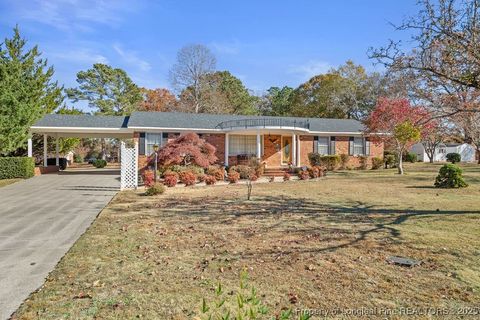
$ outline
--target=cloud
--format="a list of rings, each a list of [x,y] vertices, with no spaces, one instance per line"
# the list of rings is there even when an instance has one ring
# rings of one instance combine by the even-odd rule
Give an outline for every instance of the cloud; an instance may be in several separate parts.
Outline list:
[[[104,56],[100,54],[95,53],[88,49],[80,49],[72,51],[52,53],[52,57],[55,58],[74,63],[85,64],[91,65],[95,63],[99,63],[108,64],[109,60]]]
[[[290,67],[289,73],[298,74],[303,80],[307,80],[311,78],[316,75],[322,74],[328,72],[333,66],[327,62],[322,61],[311,60],[303,64]]]
[[[136,67],[142,71],[146,72],[150,70],[151,69],[151,65],[146,61],[138,57],[136,53],[132,51],[128,51],[123,49],[122,48],[119,44],[115,44],[114,43],[113,48],[117,53],[126,63],[135,67]]]
[[[20,0],[11,3],[11,8],[12,14],[18,20],[28,20],[52,26],[56,28],[68,31],[90,31],[95,30],[91,23],[113,26],[121,23],[121,13],[132,11],[138,3],[137,1],[115,0],[52,0],[48,1],[42,0]]]

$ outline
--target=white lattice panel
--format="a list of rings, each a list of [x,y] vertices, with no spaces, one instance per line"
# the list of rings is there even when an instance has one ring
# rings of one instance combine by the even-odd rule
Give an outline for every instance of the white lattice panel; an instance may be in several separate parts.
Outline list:
[[[121,141],[121,190],[128,189],[136,189],[138,186],[138,159],[137,154],[138,148],[137,144],[132,148],[126,147],[125,142]]]

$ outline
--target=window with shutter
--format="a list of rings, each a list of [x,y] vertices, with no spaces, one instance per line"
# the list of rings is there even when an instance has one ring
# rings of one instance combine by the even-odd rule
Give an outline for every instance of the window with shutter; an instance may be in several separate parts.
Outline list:
[[[336,153],[336,146],[335,137],[330,137],[330,147],[329,154],[331,155],[335,155]]]

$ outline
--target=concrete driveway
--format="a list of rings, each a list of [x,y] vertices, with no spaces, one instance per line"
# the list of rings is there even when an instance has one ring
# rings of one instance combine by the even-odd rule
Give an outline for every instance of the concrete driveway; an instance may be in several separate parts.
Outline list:
[[[120,184],[118,170],[91,169],[93,170],[67,171],[57,174],[49,174],[33,178],[0,188],[0,319],[7,319],[31,293],[42,285],[46,277],[68,250],[90,225],[99,213],[108,203],[118,191]]]

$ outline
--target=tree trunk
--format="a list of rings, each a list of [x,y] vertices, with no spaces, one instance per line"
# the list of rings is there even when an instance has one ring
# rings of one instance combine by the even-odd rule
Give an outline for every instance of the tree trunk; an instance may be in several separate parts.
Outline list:
[[[434,161],[433,157],[429,157],[429,162],[433,164],[434,162]]]
[[[403,154],[403,150],[400,150],[398,154],[398,174],[402,175],[404,174],[403,165],[403,160],[402,158]]]

